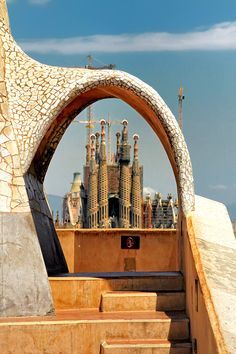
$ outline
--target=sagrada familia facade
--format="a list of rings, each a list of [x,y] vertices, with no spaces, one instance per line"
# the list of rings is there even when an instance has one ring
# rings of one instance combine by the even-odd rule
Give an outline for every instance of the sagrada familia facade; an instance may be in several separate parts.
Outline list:
[[[107,157],[106,140],[106,121],[101,119],[101,132],[90,135],[90,141],[86,146],[86,162],[84,168],[84,178],[82,183],[80,173],[74,173],[74,178],[70,192],[66,194],[63,204],[63,226],[68,227],[73,226],[79,228],[174,228],[176,224],[176,211],[177,203],[173,201],[172,196],[169,194],[166,200],[163,200],[160,193],[156,193],[155,197],[152,199],[150,193],[143,197],[143,166],[139,163],[138,146],[139,137],[136,133],[133,137],[133,160],[131,165],[131,146],[128,139],[128,121],[123,119],[122,123],[123,127],[122,132],[116,132],[116,150],[111,159]]]

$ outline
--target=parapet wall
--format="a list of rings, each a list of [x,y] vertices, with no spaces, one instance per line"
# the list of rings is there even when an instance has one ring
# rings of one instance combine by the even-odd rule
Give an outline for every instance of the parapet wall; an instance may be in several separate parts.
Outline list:
[[[227,210],[223,204],[201,197],[196,197],[196,211],[187,217],[186,226],[183,231],[183,243],[183,270],[185,278],[186,288],[186,306],[187,312],[190,318],[191,330],[191,335],[196,347],[197,353],[202,354],[210,353],[231,354],[236,353],[236,256],[236,242]]]
[[[71,273],[78,272],[113,272],[136,271],[179,271],[179,258],[178,237],[175,229],[157,229],[153,230],[143,229],[83,229],[79,230],[71,229],[57,229],[57,233],[70,271]],[[121,236],[138,236],[140,243],[139,249],[122,249],[121,244]]]

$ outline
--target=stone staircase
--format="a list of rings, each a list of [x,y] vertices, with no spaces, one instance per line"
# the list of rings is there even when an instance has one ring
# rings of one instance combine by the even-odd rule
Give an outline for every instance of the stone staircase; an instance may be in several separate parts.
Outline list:
[[[185,314],[185,294],[183,290],[183,278],[179,272],[172,272],[156,273],[131,273],[77,274],[59,278],[50,278],[57,314],[62,317],[66,312],[68,317],[81,321],[81,331],[84,323],[87,332],[83,331],[78,335],[83,336],[80,343],[80,354],[192,354],[189,330],[189,321]]]
[[[148,339],[143,340],[113,340],[109,340],[101,344],[101,354],[160,354],[164,354],[168,353],[179,354],[191,354],[191,344],[184,342],[172,342],[165,340],[153,339],[155,340]]]
[[[185,296],[184,292],[180,291],[176,292],[166,292],[164,291],[160,292],[132,291],[113,291],[111,292],[107,292],[102,294],[101,299],[101,311],[104,312],[129,311],[180,311],[185,309]]]

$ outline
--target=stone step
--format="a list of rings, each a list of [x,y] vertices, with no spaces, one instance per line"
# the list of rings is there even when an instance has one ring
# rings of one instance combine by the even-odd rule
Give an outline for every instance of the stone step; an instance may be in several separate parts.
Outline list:
[[[170,311],[185,310],[185,292],[154,292],[120,291],[113,291],[102,294],[101,307],[101,311],[105,312],[126,311]]]
[[[162,340],[156,340],[146,339],[140,340],[107,340],[101,344],[101,354],[191,354],[192,352],[191,347],[192,349],[191,343],[187,342],[173,342]]]
[[[111,291],[150,291],[154,292],[163,291],[182,291],[183,287],[183,275],[179,272],[121,272],[117,273],[80,273],[64,275],[57,277],[50,277],[49,279],[53,295],[54,305],[56,309],[71,309],[94,308],[100,308],[101,296],[104,293]]]
[[[162,312],[128,312],[102,313],[97,310],[61,310],[56,312],[56,316],[2,319],[3,325],[0,318],[0,353],[26,353],[24,352],[44,353],[47,347],[47,353],[67,353],[100,354],[100,345],[106,340],[116,339],[137,340],[141,338],[147,340],[154,339],[171,340],[181,340],[188,341],[189,335],[189,322],[184,313],[178,312],[172,312],[168,313]],[[27,350],[29,343],[33,343],[35,351]]]

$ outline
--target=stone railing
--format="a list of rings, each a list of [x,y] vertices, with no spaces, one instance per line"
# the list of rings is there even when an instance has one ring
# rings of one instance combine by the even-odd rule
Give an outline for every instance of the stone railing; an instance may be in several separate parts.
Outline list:
[[[228,354],[232,354],[236,353],[236,250],[236,242],[227,210],[223,204],[201,197],[196,197],[196,210],[187,217],[185,226],[182,233],[183,257],[183,268],[186,284],[186,291],[187,311],[190,318],[191,330],[191,334],[196,347],[199,354],[213,353]]]

